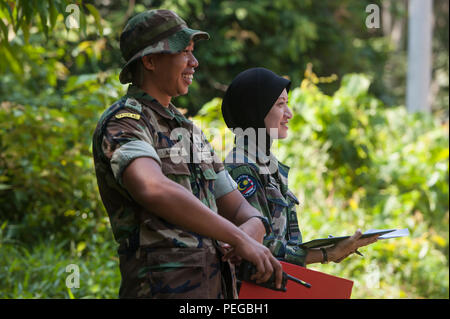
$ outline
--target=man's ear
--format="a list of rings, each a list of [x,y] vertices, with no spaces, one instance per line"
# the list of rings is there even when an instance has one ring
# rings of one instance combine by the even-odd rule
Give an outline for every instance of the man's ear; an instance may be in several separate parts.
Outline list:
[[[141,58],[142,64],[143,65],[145,69],[152,71],[155,69],[155,55],[151,54],[149,55],[147,55]]]

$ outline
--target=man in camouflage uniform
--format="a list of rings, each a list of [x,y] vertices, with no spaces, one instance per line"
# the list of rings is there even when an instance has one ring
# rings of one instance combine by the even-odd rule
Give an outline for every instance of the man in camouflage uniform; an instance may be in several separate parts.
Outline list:
[[[233,267],[220,256],[224,251],[220,242],[229,244],[228,256],[235,254],[257,265],[258,272],[253,278],[261,282],[266,281],[275,270],[277,278],[277,285],[281,285],[281,266],[266,247],[261,244],[265,231],[259,212],[246,203],[201,131],[180,113],[171,102],[172,97],[187,93],[198,63],[193,54],[194,42],[200,39],[209,39],[209,34],[188,28],[185,22],[174,13],[167,10],[150,10],[137,15],[129,20],[120,37],[120,45],[123,57],[127,62],[120,75],[120,82],[125,83],[132,82],[126,95],[106,110],[100,118],[93,137],[93,153],[98,184],[101,197],[109,216],[115,239],[120,245],[118,249],[122,279],[119,296],[123,298],[235,298]]]

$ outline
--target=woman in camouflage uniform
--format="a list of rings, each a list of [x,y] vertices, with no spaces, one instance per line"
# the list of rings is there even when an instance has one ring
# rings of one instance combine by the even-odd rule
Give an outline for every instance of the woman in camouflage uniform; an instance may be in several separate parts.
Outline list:
[[[249,203],[269,219],[272,230],[264,239],[264,243],[278,259],[302,266],[307,264],[320,262],[325,263],[329,261],[339,262],[356,251],[358,247],[364,246],[376,241],[377,236],[363,239],[359,230],[351,237],[330,248],[317,250],[305,250],[299,247],[302,242],[302,235],[298,225],[296,207],[299,203],[297,198],[288,188],[288,177],[289,167],[280,162],[270,151],[271,144],[274,139],[283,139],[287,137],[288,129],[287,125],[293,114],[287,105],[290,81],[277,75],[271,71],[263,68],[253,68],[240,73],[232,82],[228,88],[223,99],[222,110],[225,122],[235,135],[235,146],[225,159],[225,167],[238,185],[239,190]]]

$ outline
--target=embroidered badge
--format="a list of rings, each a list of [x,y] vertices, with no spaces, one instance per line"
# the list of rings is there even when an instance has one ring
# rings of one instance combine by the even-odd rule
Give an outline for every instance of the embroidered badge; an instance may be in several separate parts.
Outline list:
[[[238,189],[245,198],[247,198],[251,196],[256,192],[257,188],[257,183],[254,177],[251,176],[246,174],[243,174],[238,177],[236,181]]]
[[[126,117],[127,117],[138,120],[140,119],[140,115],[139,114],[131,113],[121,113],[114,116],[118,119],[120,119]]]

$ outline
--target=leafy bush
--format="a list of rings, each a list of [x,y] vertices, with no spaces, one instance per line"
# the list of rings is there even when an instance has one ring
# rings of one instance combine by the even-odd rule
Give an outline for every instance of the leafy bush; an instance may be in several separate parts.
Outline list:
[[[113,238],[109,222],[98,192],[91,152],[91,138],[98,118],[105,108],[123,93],[123,88],[111,74],[101,73],[70,77],[61,91],[51,88],[37,96],[27,99],[24,93],[21,103],[16,100],[0,103],[0,214],[2,223],[0,231],[0,298],[117,298],[120,280],[116,250],[117,246]],[[68,289],[65,284],[66,268],[70,264],[76,264],[80,270],[80,288]]]
[[[73,76],[67,82],[64,92],[59,97],[57,102],[53,102],[56,92],[46,92],[50,98],[42,98],[42,105],[24,104],[13,102],[3,102],[0,106],[0,192],[0,216],[8,222],[9,232],[13,232],[15,238],[25,243],[30,243],[43,238],[75,239],[85,237],[86,225],[90,223],[94,225],[105,213],[99,197],[91,153],[91,138],[100,112],[117,97],[120,85],[109,79],[96,75],[88,76]]]

